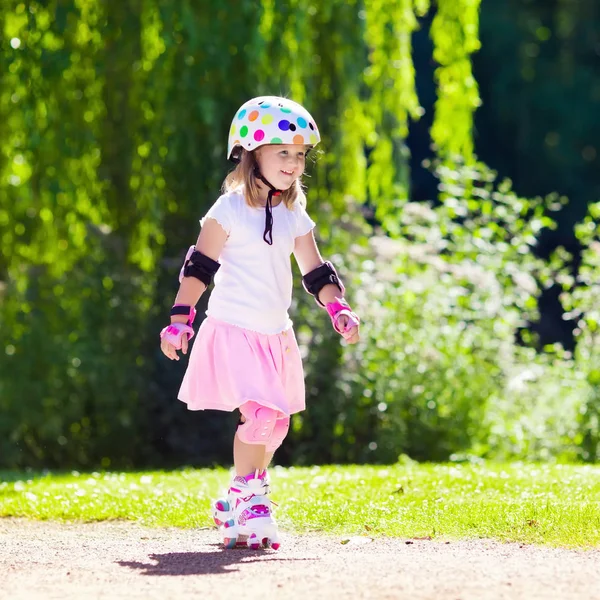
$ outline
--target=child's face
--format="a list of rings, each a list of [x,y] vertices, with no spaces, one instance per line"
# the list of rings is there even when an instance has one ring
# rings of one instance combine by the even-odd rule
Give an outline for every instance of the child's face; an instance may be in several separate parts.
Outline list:
[[[262,175],[276,188],[282,190],[287,190],[301,176],[304,171],[307,146],[303,145],[266,145],[261,147],[257,152],[257,159]]]

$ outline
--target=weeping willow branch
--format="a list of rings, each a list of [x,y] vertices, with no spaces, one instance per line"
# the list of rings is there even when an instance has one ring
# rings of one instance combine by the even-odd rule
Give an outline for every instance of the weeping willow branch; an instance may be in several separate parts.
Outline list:
[[[447,159],[453,156],[461,156],[469,163],[473,158],[473,115],[480,102],[477,83],[472,75],[471,55],[480,48],[479,33],[479,14],[480,0],[437,0],[437,8],[431,29],[431,36],[434,43],[434,58],[439,66],[436,70],[435,76],[438,87],[438,97],[435,107],[435,118],[431,133],[440,157]]]

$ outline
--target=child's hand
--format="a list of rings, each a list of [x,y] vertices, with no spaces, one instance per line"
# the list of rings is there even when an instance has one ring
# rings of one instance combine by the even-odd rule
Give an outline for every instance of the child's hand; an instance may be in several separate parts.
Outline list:
[[[160,335],[161,339],[161,350],[170,360],[180,360],[177,350],[181,350],[184,355],[188,353],[188,341],[194,334],[192,327],[182,323],[173,323],[162,330]]]
[[[342,298],[335,298],[334,302],[326,303],[326,309],[330,317],[334,328],[348,343],[353,344],[359,341],[360,337],[359,332],[360,319],[352,310],[349,304]]]
[[[174,345],[170,343],[163,339],[161,342],[161,350],[169,359],[174,360],[181,360]],[[187,354],[188,344],[187,335],[183,334],[181,338],[181,350],[184,355]]]
[[[354,344],[358,342],[360,338],[359,324],[353,325],[350,329],[346,330],[349,322],[349,317],[346,315],[340,315],[338,322],[343,331],[342,335],[347,343]]]

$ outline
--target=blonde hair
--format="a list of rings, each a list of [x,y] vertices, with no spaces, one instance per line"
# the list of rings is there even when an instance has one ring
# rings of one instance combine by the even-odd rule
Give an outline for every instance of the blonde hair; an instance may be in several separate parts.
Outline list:
[[[240,162],[236,166],[227,176],[224,181],[222,187],[222,192],[226,193],[243,189],[244,196],[248,205],[255,208],[263,206],[260,201],[260,191],[258,185],[259,181],[254,173],[258,166],[254,151],[249,151],[242,149]],[[306,204],[306,199],[299,177],[288,189],[282,192],[281,197],[282,201],[288,209],[292,209],[296,202],[303,206]]]

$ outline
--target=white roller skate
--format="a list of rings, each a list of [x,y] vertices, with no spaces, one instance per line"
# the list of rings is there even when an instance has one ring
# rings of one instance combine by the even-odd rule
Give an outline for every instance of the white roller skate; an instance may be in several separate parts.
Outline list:
[[[226,499],[216,500],[213,504],[213,517],[223,536],[224,546],[229,549],[244,546],[255,550],[263,547],[277,550],[280,546],[276,523],[271,511],[271,501],[265,496],[270,492],[266,470],[259,476],[258,471],[254,474],[245,477],[239,476],[235,477],[231,484]]]

